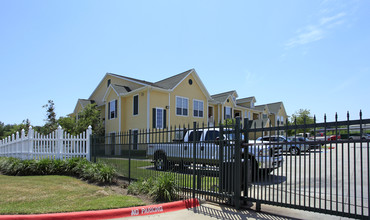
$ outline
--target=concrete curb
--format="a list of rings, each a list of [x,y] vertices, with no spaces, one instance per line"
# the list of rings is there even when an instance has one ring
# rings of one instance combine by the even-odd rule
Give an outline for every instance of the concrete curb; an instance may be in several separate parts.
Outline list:
[[[65,213],[41,214],[25,215],[0,215],[0,220],[10,220],[33,219],[47,219],[60,220],[64,219],[81,220],[87,219],[91,220],[98,219],[107,219],[127,217],[136,216],[142,216],[162,213],[176,211],[195,207],[199,206],[199,199],[189,199],[185,200],[173,202],[154,205],[134,207],[127,208],[106,210],[90,211],[77,212]]]

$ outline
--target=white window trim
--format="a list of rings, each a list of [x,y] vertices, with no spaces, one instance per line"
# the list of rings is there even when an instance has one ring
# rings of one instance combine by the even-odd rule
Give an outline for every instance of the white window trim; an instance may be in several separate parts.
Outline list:
[[[133,112],[132,111],[133,114],[131,115],[136,116],[138,116],[139,115],[139,95],[137,94],[138,95],[134,95],[132,100],[133,102],[133,110],[132,108]],[[136,115],[134,112],[135,107],[134,102],[135,96],[137,96],[138,98],[138,112]]]
[[[156,107],[156,122],[155,120],[156,123],[155,128],[158,129],[163,129],[164,127],[164,122],[163,124],[164,120],[164,114],[163,116],[164,112],[164,108],[162,108]],[[162,124],[160,128],[157,127],[158,123],[158,117],[157,119],[158,113],[158,109],[162,110]]]
[[[189,104],[189,98],[184,97],[180,96],[176,96],[175,99],[175,112],[176,116],[189,117],[189,109],[190,111]],[[187,111],[187,115],[181,115],[177,114],[177,98],[179,98],[186,99],[187,101],[187,108],[188,106]]]
[[[202,100],[193,99],[193,112],[192,110],[193,114],[193,117],[198,118],[204,118],[205,113],[204,108],[204,101]],[[200,102],[202,103],[203,115],[202,117],[198,116],[194,116],[195,105],[195,101]]]
[[[226,110],[225,115],[225,120],[234,118],[232,116],[232,108],[228,106],[225,106],[225,112]],[[227,109],[230,109],[230,118],[227,118]]]
[[[111,111],[110,109],[112,108],[112,102],[115,108],[115,101],[118,99],[114,99],[109,102],[110,103],[109,106],[111,108],[108,108],[108,116],[109,120],[112,120],[118,118],[118,113],[117,115],[119,106],[118,104],[118,100],[117,103],[117,109],[115,109],[115,116],[114,118],[110,117]]]

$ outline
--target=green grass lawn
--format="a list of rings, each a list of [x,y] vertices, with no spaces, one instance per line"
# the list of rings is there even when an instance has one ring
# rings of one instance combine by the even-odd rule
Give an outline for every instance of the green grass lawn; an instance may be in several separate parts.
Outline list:
[[[34,214],[49,213],[66,212],[94,210],[120,208],[137,206],[145,204],[141,200],[135,197],[119,195],[107,188],[91,185],[72,177],[62,176],[8,176],[0,175],[0,214]]]
[[[148,160],[142,160],[132,159],[131,162],[131,173],[130,171],[131,178],[138,179],[143,179],[153,176],[153,177],[158,176],[165,171],[156,171],[153,164]],[[115,168],[118,174],[124,177],[129,177],[128,166],[129,168],[129,160],[126,158],[106,158],[102,157],[97,159],[97,161],[105,163]],[[188,170],[188,173],[178,172],[172,172],[170,170],[165,173],[171,173],[174,177],[178,184],[180,188],[193,188],[193,179],[192,172]],[[217,175],[217,177],[207,176],[201,176],[201,188],[204,190],[212,191],[216,190],[219,183],[219,179]],[[197,184],[198,179],[196,178],[195,182],[197,187]]]

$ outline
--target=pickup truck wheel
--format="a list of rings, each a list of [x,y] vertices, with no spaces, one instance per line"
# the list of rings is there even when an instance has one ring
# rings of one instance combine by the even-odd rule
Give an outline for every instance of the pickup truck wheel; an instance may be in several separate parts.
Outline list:
[[[300,149],[296,147],[291,147],[290,150],[291,155],[299,155],[300,153]]]
[[[167,164],[167,160],[165,155],[162,154],[158,156],[155,160],[155,169],[161,171],[162,171],[166,170]]]

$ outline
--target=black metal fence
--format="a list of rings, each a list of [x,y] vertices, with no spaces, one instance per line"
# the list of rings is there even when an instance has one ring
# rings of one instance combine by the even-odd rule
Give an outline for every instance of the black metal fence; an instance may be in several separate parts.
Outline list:
[[[245,119],[242,124],[238,118],[234,124],[215,127],[201,126],[196,124],[157,130],[139,130],[101,137],[93,136],[92,143],[92,160],[105,162],[114,166],[120,175],[130,180],[135,180],[168,173],[173,176],[182,190],[182,198],[196,197],[215,202],[224,203],[240,207],[243,202],[256,202],[258,209],[262,203],[353,218],[368,219],[369,215],[370,180],[369,161],[370,156],[369,147],[370,138],[367,134],[370,130],[370,119],[349,120],[349,115],[346,121],[340,121],[306,124],[301,125],[284,123],[278,123],[277,127],[265,127],[263,124],[259,126]]]

